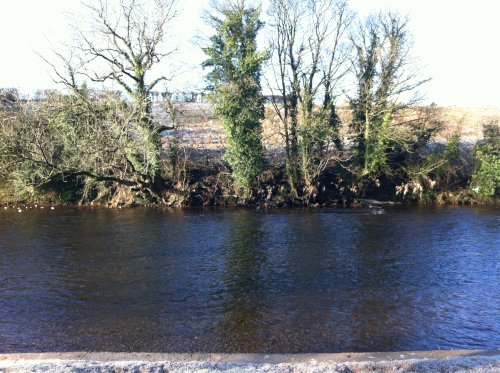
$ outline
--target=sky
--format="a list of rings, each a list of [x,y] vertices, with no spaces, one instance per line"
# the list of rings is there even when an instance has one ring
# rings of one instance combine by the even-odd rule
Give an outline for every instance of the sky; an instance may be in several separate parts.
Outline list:
[[[349,0],[351,8],[362,16],[381,9],[391,9],[409,15],[414,44],[413,54],[418,57],[422,77],[430,77],[431,81],[421,88],[426,102],[446,106],[500,106],[500,25],[497,18],[500,13],[500,0]],[[51,50],[60,51],[71,38],[69,23],[79,18],[83,11],[79,0],[0,0],[0,43],[2,54],[0,61],[0,88],[14,87],[25,93],[40,89],[55,88],[48,65],[38,56],[51,57]],[[202,33],[200,16],[208,4],[209,0],[180,0],[180,10],[175,29],[175,40],[178,50],[169,65],[174,67],[177,80],[168,84],[185,85],[187,89],[191,87],[200,87],[203,71],[197,67],[204,58],[198,46],[193,43],[195,36]]]

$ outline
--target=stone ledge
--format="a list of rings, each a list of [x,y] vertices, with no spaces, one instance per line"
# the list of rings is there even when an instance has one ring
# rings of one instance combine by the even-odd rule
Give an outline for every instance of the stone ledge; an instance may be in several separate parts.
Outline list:
[[[188,354],[87,352],[55,353],[38,353],[0,354],[0,372],[117,372],[286,372],[341,372],[345,373],[370,372],[468,372],[487,373],[500,372],[500,351],[452,350],[454,351],[423,351],[362,353],[288,354],[207,354],[200,353]]]

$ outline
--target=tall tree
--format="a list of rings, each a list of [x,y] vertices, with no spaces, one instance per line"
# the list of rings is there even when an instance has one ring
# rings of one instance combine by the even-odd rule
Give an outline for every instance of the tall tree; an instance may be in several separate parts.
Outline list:
[[[264,162],[263,148],[261,138],[261,121],[264,116],[264,103],[260,81],[262,64],[267,57],[267,52],[258,52],[256,40],[263,23],[259,20],[260,8],[255,6],[248,6],[244,0],[232,2],[219,3],[209,18],[216,32],[210,39],[210,46],[203,49],[208,58],[202,65],[211,70],[206,77],[213,92],[211,98],[215,105],[215,112],[223,118],[223,124],[227,139],[227,148],[225,157],[232,169],[235,185],[248,191],[262,171]]]
[[[116,1],[98,0],[83,3],[91,18],[82,25],[75,25],[76,43],[69,52],[73,58],[64,57],[63,53],[57,54],[63,60],[65,67],[64,71],[54,69],[60,82],[72,88],[73,92],[79,94],[79,78],[83,77],[98,83],[115,82],[134,100],[134,139],[141,142],[140,151],[129,153],[129,163],[145,183],[151,184],[151,190],[161,190],[161,162],[162,150],[160,133],[170,127],[153,121],[150,93],[161,81],[168,80],[167,76],[150,77],[151,70],[175,50],[168,48],[167,31],[176,15],[176,0],[122,0]]]
[[[316,193],[315,183],[323,171],[331,161],[338,158],[338,151],[341,145],[338,133],[339,120],[336,110],[335,100],[339,92],[339,84],[348,72],[345,36],[353,17],[348,10],[346,2],[334,0],[270,0],[270,8],[271,26],[273,30],[272,38],[274,78],[270,88],[277,94],[273,95],[273,107],[283,126],[286,154],[286,168],[291,191],[297,197],[301,196],[310,197]]]
[[[380,176],[393,174],[396,166],[393,161],[396,155],[402,156],[410,151],[411,143],[417,144],[414,138],[423,135],[425,131],[419,134],[422,127],[415,122],[408,126],[396,126],[395,117],[405,109],[416,102],[413,94],[416,88],[426,81],[419,79],[415,64],[410,59],[411,40],[408,30],[408,18],[389,12],[382,12],[367,18],[364,22],[359,22],[350,39],[356,51],[352,63],[357,87],[355,95],[349,99],[353,117],[350,130],[354,140],[358,170],[357,174],[360,184],[378,183]]]

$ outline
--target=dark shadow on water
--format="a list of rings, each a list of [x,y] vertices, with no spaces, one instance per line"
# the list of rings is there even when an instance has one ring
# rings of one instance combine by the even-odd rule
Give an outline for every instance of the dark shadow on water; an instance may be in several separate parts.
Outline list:
[[[252,212],[246,211],[240,211],[234,214],[228,234],[223,245],[222,254],[224,258],[224,268],[222,272],[223,291],[221,298],[222,314],[220,320],[209,334],[213,344],[209,348],[214,351],[231,350],[235,352],[242,352],[248,349],[252,351],[258,350],[263,336],[266,332],[262,327],[262,320],[267,307],[267,303],[262,270],[266,263],[267,253],[264,245],[261,219]]]

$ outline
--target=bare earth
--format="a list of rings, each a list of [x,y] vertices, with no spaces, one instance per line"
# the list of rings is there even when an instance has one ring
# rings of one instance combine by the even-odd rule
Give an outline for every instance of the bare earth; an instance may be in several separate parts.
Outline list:
[[[0,372],[165,372],[312,372],[338,372],[349,373],[372,372],[390,372],[394,373],[411,372],[468,372],[487,373],[500,372],[500,351],[478,351],[462,350],[460,351],[432,351],[377,353],[306,354],[280,355],[250,354],[177,354],[145,353],[50,353],[28,354],[0,354]]]

